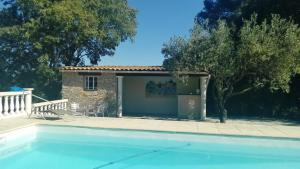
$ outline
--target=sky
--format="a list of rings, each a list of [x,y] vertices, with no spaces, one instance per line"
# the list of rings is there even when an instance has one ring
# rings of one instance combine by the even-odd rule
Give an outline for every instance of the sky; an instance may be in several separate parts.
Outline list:
[[[203,8],[203,0],[128,0],[130,6],[138,10],[137,17],[137,34],[132,42],[129,40],[120,44],[117,48],[114,56],[103,56],[100,65],[162,65],[162,64],[164,58],[161,52],[163,44],[169,41],[173,36],[182,36],[187,37],[191,28],[193,27],[194,22],[194,18],[199,11]]]

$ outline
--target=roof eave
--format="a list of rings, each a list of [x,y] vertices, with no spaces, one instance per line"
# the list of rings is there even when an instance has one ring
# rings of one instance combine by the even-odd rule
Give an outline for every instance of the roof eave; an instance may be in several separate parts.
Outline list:
[[[70,70],[60,69],[59,71],[63,73],[65,73],[69,72],[69,73],[73,72],[77,73],[78,72],[95,73],[115,73],[134,74],[171,74],[171,72],[169,71],[158,71],[154,70],[144,71],[135,71],[129,70],[131,71],[121,70]],[[184,72],[180,72],[180,74],[185,75],[208,75],[208,73],[206,72],[190,72],[186,71]]]

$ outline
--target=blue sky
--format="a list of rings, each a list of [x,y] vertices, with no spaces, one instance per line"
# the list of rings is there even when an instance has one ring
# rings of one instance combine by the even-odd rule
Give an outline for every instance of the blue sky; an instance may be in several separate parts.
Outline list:
[[[189,36],[189,31],[193,25],[195,16],[203,7],[203,0],[128,0],[130,6],[138,10],[137,17],[138,26],[137,27],[137,34],[133,42],[127,41],[120,44],[116,51],[115,55],[111,57],[109,56],[102,57],[101,65],[161,65],[164,58],[161,52],[162,45],[172,37],[177,36]]]

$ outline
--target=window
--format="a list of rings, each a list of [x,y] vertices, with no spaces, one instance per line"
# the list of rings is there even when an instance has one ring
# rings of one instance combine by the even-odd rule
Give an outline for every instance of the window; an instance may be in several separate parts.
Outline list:
[[[97,77],[93,76],[89,76],[85,77],[85,90],[97,90]]]

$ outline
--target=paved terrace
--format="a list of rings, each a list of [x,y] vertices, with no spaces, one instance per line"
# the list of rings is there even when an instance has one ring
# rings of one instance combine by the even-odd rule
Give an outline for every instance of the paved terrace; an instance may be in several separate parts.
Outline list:
[[[103,128],[126,129],[148,130],[157,131],[166,131],[179,132],[196,133],[230,135],[253,136],[278,137],[287,138],[296,138],[300,139],[300,125],[298,124],[279,121],[246,120],[228,120],[226,124],[221,124],[216,121],[211,119],[205,122],[187,121],[162,120],[152,119],[130,118],[118,118],[84,117],[75,117],[67,116],[62,119],[58,120],[27,119],[26,117],[13,118],[9,119],[4,119],[0,120],[0,133],[2,133],[19,128],[36,124],[59,125],[73,126],[92,127]]]

